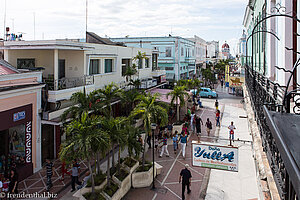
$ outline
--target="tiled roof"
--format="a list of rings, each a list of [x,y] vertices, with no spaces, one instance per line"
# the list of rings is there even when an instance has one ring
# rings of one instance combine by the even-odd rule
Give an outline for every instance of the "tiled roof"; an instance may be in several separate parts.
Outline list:
[[[20,73],[19,71],[10,64],[4,60],[0,59],[0,75],[6,75],[11,74]]]

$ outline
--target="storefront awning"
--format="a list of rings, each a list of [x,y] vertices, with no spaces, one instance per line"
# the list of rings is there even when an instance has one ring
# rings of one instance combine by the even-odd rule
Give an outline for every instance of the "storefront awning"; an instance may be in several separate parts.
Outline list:
[[[166,74],[166,79],[169,80],[173,80],[175,76],[175,74],[169,73]]]

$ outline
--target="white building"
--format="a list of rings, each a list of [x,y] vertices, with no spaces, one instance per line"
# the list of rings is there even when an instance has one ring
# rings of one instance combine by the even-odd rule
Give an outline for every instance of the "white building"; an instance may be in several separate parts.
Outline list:
[[[195,42],[195,51],[194,49],[195,55],[195,59],[197,72],[200,72],[201,68],[205,68],[206,66],[206,54],[207,44],[205,40],[195,35],[194,38],[187,38],[190,40]]]
[[[42,95],[43,102],[42,141],[46,141],[42,145],[44,149],[42,157],[43,161],[47,158],[56,158],[60,147],[61,133],[60,127],[62,123],[60,119],[61,114],[72,105],[70,98],[74,93],[85,90],[87,93],[100,88],[113,82],[122,87],[126,86],[124,73],[127,67],[135,61],[138,67],[138,72],[134,79],[139,78],[142,82],[142,86],[145,88],[156,86],[166,80],[166,72],[163,70],[157,70],[157,55],[150,49],[120,46],[120,44],[104,41],[92,35],[94,43],[86,43],[75,41],[66,40],[32,41],[10,41],[4,42],[3,50],[4,48],[4,59],[17,68],[29,69],[31,70],[43,68],[43,81],[47,84],[48,88]],[[139,52],[145,53],[148,59],[132,61]],[[121,109],[116,105],[116,110]]]

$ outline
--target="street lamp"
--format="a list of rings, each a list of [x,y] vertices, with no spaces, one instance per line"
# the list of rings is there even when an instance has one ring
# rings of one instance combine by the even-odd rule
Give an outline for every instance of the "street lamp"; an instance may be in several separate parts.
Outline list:
[[[153,177],[152,190],[156,189],[155,188],[155,168],[154,159],[154,155],[155,143],[154,145],[155,141],[155,132],[157,125],[154,123],[151,124],[152,136],[152,140],[153,144],[152,148],[153,164]]]

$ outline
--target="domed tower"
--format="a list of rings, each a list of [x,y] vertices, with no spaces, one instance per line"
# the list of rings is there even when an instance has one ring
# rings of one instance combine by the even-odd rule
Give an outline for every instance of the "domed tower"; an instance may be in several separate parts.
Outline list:
[[[226,42],[225,40],[225,42],[222,46],[222,51],[221,49],[224,58],[228,59],[230,55],[230,48],[228,44]]]

